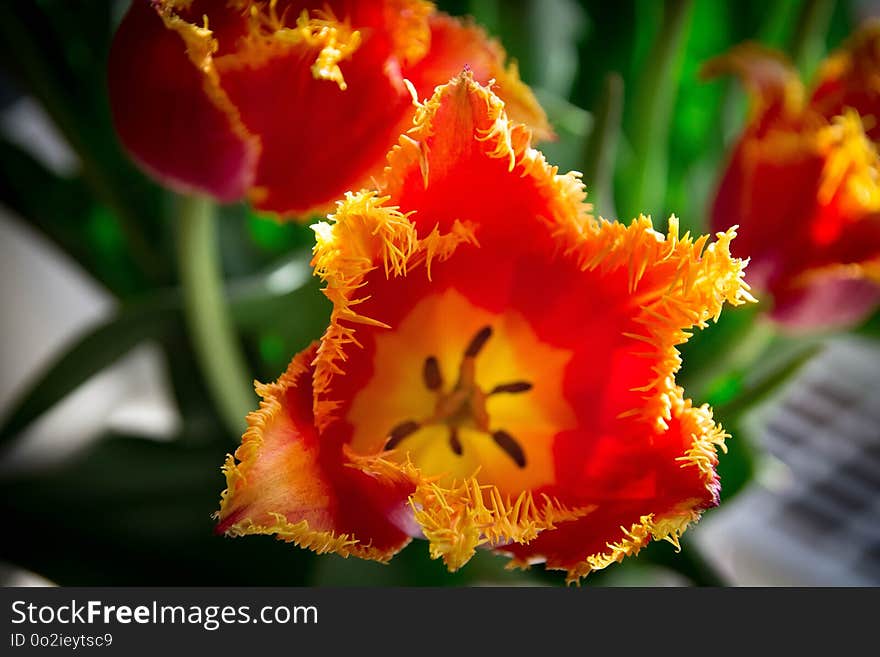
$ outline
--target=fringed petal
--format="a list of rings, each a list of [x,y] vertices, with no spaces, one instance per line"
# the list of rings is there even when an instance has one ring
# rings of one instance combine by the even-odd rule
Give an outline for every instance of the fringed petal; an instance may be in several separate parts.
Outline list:
[[[410,129],[388,155],[388,163],[378,188],[402,207],[414,209],[411,219],[423,235],[436,228],[445,233],[456,221],[471,222],[478,226],[478,237],[492,233],[492,241],[521,241],[516,222],[526,216],[530,224],[538,217],[556,222],[572,216],[576,222],[587,223],[592,208],[584,202],[586,195],[578,173],[559,174],[557,168],[548,164],[541,153],[531,146],[532,134],[528,126],[509,120],[503,100],[477,81],[473,72],[465,71],[437,90],[429,100],[419,105]],[[508,184],[518,178],[516,186]]]
[[[554,134],[544,111],[538,103],[529,87],[520,80],[516,62],[507,63],[507,56],[501,44],[489,37],[483,29],[468,19],[460,19],[441,14],[434,14],[430,20],[430,49],[418,63],[406,69],[405,75],[422,94],[429,96],[437,85],[444,84],[462,71],[465,67],[472,72],[476,81],[485,85],[491,84],[494,92],[504,100],[506,114],[512,120],[529,126],[538,142],[554,138]]]
[[[423,0],[331,1],[320,3],[261,2],[240,0],[224,3],[135,0],[115,39],[110,64],[110,86],[116,124],[125,146],[153,175],[179,189],[204,191],[225,201],[247,196],[257,208],[283,217],[306,218],[326,213],[344,192],[368,186],[381,173],[387,151],[409,125],[414,111],[407,83],[424,95],[469,65],[484,83],[493,78],[517,119],[531,123],[543,137],[551,134],[544,113],[499,46],[476,27],[437,13],[433,5]]]
[[[670,217],[667,236],[654,231],[651,220],[643,216],[626,226],[619,223],[590,224],[590,233],[583,235],[578,221],[559,228],[559,246],[575,256],[582,271],[597,271],[609,279],[625,279],[625,294],[630,295],[628,304],[635,330],[624,330],[624,335],[638,345],[638,357],[652,363],[650,381],[631,390],[643,395],[631,409],[620,407],[618,417],[640,416],[660,429],[666,428],[676,391],[674,376],[682,363],[675,347],[687,341],[693,328],[705,328],[710,320],[716,322],[725,303],[735,306],[755,301],[743,279],[746,262],[731,256],[730,245],[737,232],[733,229],[718,234],[715,242],[709,244],[707,235],[694,240],[689,234],[679,235],[678,218]]]
[[[718,449],[725,450],[724,442],[728,435],[713,421],[711,411],[705,406],[696,408],[682,398],[681,387],[673,392],[671,415],[666,430],[634,444],[618,437],[599,445],[581,476],[595,479],[587,484],[595,488],[591,495],[596,501],[582,517],[558,524],[554,529],[540,534],[532,541],[522,544],[511,543],[496,549],[513,557],[510,567],[525,567],[531,564],[545,562],[547,568],[566,571],[569,584],[634,554],[652,540],[666,540],[680,550],[679,539],[687,527],[698,520],[703,510],[718,505],[720,485],[716,471]],[[622,470],[632,473],[623,477],[615,470]]]
[[[810,103],[812,109],[828,119],[843,114],[848,108],[857,111],[863,120],[867,134],[875,142],[880,140],[880,19],[874,18],[866,21],[847,41],[841,49],[834,53],[823,62],[816,77]]]
[[[387,205],[388,197],[378,197],[372,192],[348,194],[329,218],[332,223],[319,222],[312,226],[317,236],[312,263],[316,274],[326,283],[324,294],[334,303],[329,325],[317,350],[314,381],[317,421],[322,428],[328,425],[339,402],[326,398],[331,392],[333,377],[344,374],[343,364],[347,359],[346,350],[351,346],[360,346],[355,335],[357,326],[388,328],[381,320],[363,313],[362,306],[368,299],[362,291],[368,274],[377,270],[387,279],[405,276],[412,270],[424,265],[424,271],[430,271],[432,263],[449,258],[459,244],[473,243],[472,230],[459,223],[445,236],[435,232],[420,240],[415,227],[397,207]]]
[[[323,445],[344,445],[351,454],[395,462],[418,481],[410,500],[413,519],[430,542],[431,554],[456,570],[482,545],[513,555],[519,564],[542,558],[576,578],[634,552],[651,536],[676,541],[685,526],[718,500],[717,451],[726,436],[706,407],[693,408],[673,379],[680,363],[675,347],[719,314],[724,303],[739,304],[752,300],[742,279],[744,263],[729,254],[734,231],[719,234],[715,242],[679,235],[675,217],[665,237],[644,216],[628,226],[593,219],[578,177],[558,174],[530,144],[529,130],[508,120],[502,102],[467,71],[439,89],[418,110],[414,126],[391,153],[380,191],[346,195],[327,222],[316,224],[315,267],[335,308],[315,361],[313,406]],[[445,409],[453,381],[469,375],[480,389],[462,419]]]
[[[274,384],[257,386],[257,390],[263,399],[260,409],[248,417],[249,427],[234,457],[229,455],[223,469],[227,480],[227,488],[221,496],[217,530],[229,536],[269,534],[315,551],[386,561],[409,542],[409,536],[403,529],[408,513],[407,501],[415,486],[413,478],[401,468],[391,469],[382,461],[352,458],[338,446],[323,445],[317,433],[312,413],[312,362],[317,348],[313,347],[295,357],[286,373]]]
[[[547,495],[537,496],[531,491],[524,491],[515,498],[506,497],[494,486],[481,485],[475,477],[459,486],[443,487],[429,480],[421,484],[411,499],[415,519],[430,544],[431,558],[441,559],[452,573],[471,559],[478,546],[498,546],[510,543],[527,544],[544,531],[556,529],[558,524],[573,521],[590,513],[594,506],[570,509]]]
[[[869,274],[880,255],[880,160],[873,138],[877,133],[875,114],[880,104],[880,22],[867,22],[839,51],[822,64],[812,97],[805,103],[796,75],[782,57],[747,44],[707,64],[709,73],[733,72],[741,76],[757,98],[757,109],[733,151],[712,205],[712,226],[719,231],[738,225],[737,255],[750,258],[748,281],[760,293],[767,292],[769,316],[782,326],[798,330],[841,328],[857,322],[874,309],[880,289]]]
[[[242,197],[253,181],[260,149],[259,142],[244,126],[237,110],[220,87],[212,57],[218,45],[209,28],[184,21],[161,2],[152,6],[144,0],[136,0],[122,22],[114,38],[109,58],[108,79],[110,100],[115,129],[126,148],[139,163],[164,183],[184,191],[202,191],[227,202]]]
[[[279,17],[269,6],[252,13],[252,31],[236,51],[217,59],[217,67],[224,88],[241,112],[242,120],[264,144],[256,179],[248,197],[257,208],[284,216],[311,216],[325,212],[347,190],[359,188],[380,172],[385,152],[404,127],[411,113],[409,96],[398,75],[387,68],[389,46],[383,26],[354,24],[351,16],[329,10],[303,10],[294,20],[287,11]]]
[[[513,557],[507,568],[527,568],[535,563],[545,563],[546,569],[566,571],[566,583],[577,583],[592,572],[603,569],[628,557],[637,555],[651,540],[666,540],[678,548],[680,536],[688,526],[699,518],[699,514],[686,509],[671,512],[667,516],[656,518],[652,515],[634,516],[634,511],[609,506],[580,520],[562,524],[553,532],[547,532],[531,543],[524,545],[511,545],[501,551]],[[625,519],[626,524],[616,524],[620,519]]]
[[[712,206],[712,227],[721,230],[738,224],[737,254],[751,259],[748,281],[756,290],[769,292],[771,316],[781,325],[799,329],[840,327],[858,321],[871,311],[874,295],[864,265],[880,257],[880,158],[858,114],[852,109],[828,122],[808,106],[802,110],[801,119],[777,124],[763,132],[753,122],[745,129],[722,179]],[[832,306],[829,295],[834,291],[844,294]]]
[[[435,13],[435,8],[432,2],[422,0],[415,2],[411,0],[385,0],[383,9],[384,13],[384,20],[389,26],[393,52],[398,61],[405,67],[421,60],[432,47],[430,20]]]
[[[414,78],[419,89],[428,92],[457,72],[472,58],[488,76],[504,73],[505,96],[524,111],[522,116],[546,132],[546,120],[542,111],[514,71],[503,69],[504,52],[475,27],[455,33],[455,48],[448,47],[445,30],[434,26],[459,25],[453,19],[434,14],[431,4],[415,0],[387,0],[382,3],[330,3],[322,9],[302,10],[291,28],[290,8],[280,15],[270,6],[251,9],[253,29],[240,48],[216,61],[224,88],[237,106],[248,129],[262,138],[263,152],[250,199],[258,208],[285,216],[310,216],[326,213],[344,192],[366,186],[380,174],[387,150],[410,123],[414,109],[403,78]],[[270,108],[287,107],[283,121]],[[307,154],[291,159],[291,153]]]

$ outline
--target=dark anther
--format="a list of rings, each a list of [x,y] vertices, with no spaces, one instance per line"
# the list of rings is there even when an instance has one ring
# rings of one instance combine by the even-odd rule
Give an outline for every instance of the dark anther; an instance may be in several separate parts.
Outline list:
[[[477,356],[487,341],[491,337],[492,331],[491,326],[485,326],[478,331],[469,344],[465,352],[465,357],[473,358]]]
[[[525,455],[519,443],[509,434],[501,429],[493,433],[492,436],[498,446],[508,454],[520,468],[525,467],[526,463]]]
[[[456,427],[450,427],[450,437],[449,435],[450,445],[452,450],[455,454],[460,456],[463,452],[463,448],[459,438],[458,431]]]
[[[442,387],[443,381],[437,358],[432,355],[425,360],[423,372],[424,382],[429,390],[438,390]]]
[[[419,429],[421,425],[417,422],[410,420],[408,420],[396,426],[390,431],[388,440],[384,449],[393,449],[404,439]]]
[[[524,381],[519,381],[498,385],[493,388],[489,394],[504,393],[522,393],[531,390],[533,386],[530,382]]]

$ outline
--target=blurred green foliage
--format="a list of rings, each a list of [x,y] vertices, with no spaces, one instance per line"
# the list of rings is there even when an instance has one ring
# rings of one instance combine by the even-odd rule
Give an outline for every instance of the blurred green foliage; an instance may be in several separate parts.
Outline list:
[[[0,95],[7,104],[24,95],[39,102],[79,160],[71,174],[57,174],[6,134],[0,136],[0,203],[42,234],[120,302],[114,317],[72,340],[0,420],[0,446],[7,449],[35,419],[89,378],[147,339],[160,345],[183,422],[180,434],[167,443],[136,436],[108,435],[70,461],[45,471],[8,474],[0,482],[0,506],[8,530],[0,546],[0,559],[31,570],[61,584],[401,585],[562,584],[559,573],[504,573],[504,561],[484,552],[454,576],[428,558],[426,545],[417,541],[388,566],[311,554],[265,537],[231,540],[213,536],[211,516],[224,483],[219,467],[238,439],[226,432],[201,380],[183,319],[178,279],[173,259],[174,199],[133,167],[113,135],[104,78],[109,41],[127,2],[0,2]],[[727,148],[742,124],[745,107],[739,88],[726,81],[702,82],[698,74],[702,62],[741,41],[753,38],[788,51],[807,72],[853,28],[857,6],[855,2],[799,2],[792,0],[691,1],[447,0],[437,4],[452,14],[469,14],[500,39],[544,104],[558,133],[557,141],[543,146],[548,159],[562,169],[590,170],[600,183],[600,211],[609,218],[629,219],[639,212],[653,215],[659,229],[674,211],[685,230],[705,231],[707,205]],[[263,381],[275,379],[293,355],[321,334],[330,310],[307,266],[313,234],[307,226],[277,223],[240,204],[222,208],[220,243],[232,315],[252,373]],[[739,426],[736,398],[746,390],[769,390],[780,381],[753,381],[734,362],[725,379],[705,375],[754,324],[754,312],[734,311],[686,345],[683,381],[693,380],[696,398],[715,402],[727,427]],[[666,543],[651,546],[642,557],[588,578],[587,585],[653,583],[674,568],[687,583],[719,582],[688,545],[680,556]],[[749,481],[755,461],[746,438],[738,438],[720,465],[727,499]],[[786,366],[795,367],[806,352],[796,352]],[[863,330],[877,336],[876,317]]]

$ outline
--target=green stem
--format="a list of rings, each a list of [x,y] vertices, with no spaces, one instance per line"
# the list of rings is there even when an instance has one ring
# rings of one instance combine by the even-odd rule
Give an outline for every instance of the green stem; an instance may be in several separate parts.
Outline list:
[[[664,6],[664,16],[649,54],[644,73],[640,81],[632,115],[633,127],[632,139],[636,170],[633,190],[626,216],[644,212],[660,212],[666,183],[669,127],[677,89],[676,71],[681,61],[694,0],[668,0]]]
[[[255,407],[256,400],[250,384],[250,376],[227,311],[217,238],[215,204],[209,199],[197,196],[181,196],[178,215],[179,231],[177,246],[178,264],[184,300],[184,311],[194,350],[207,386],[221,416],[229,430],[238,436],[243,430],[247,413]]]
[[[584,160],[584,179],[597,215],[608,217],[615,216],[613,189],[613,178],[616,150],[619,137],[623,100],[623,79],[618,73],[609,73],[604,80],[602,95],[594,114],[594,122],[591,133],[586,145]]]
[[[809,79],[823,54],[825,49],[825,38],[834,6],[834,0],[809,0],[803,4],[792,40],[791,49],[791,56],[804,78]]]
[[[780,0],[769,4],[763,14],[760,26],[757,31],[755,40],[763,44],[781,51],[790,47],[793,36],[793,29],[797,22],[797,18],[804,3],[800,0]]]

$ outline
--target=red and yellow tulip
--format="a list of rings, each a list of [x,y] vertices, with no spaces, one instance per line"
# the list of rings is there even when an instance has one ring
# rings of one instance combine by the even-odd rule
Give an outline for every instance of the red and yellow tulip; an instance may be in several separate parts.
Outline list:
[[[725,302],[735,305],[751,299],[742,278],[744,263],[728,252],[734,230],[718,234],[716,241],[679,235],[675,218],[663,235],[643,216],[628,225],[593,218],[577,173],[559,174],[531,144],[531,131],[508,116],[503,101],[464,71],[417,108],[413,126],[391,152],[378,189],[347,194],[328,221],[315,224],[314,266],[334,307],[322,340],[298,355],[278,382],[257,387],[263,399],[237,452],[224,464],[227,483],[218,514],[218,530],[228,535],[270,534],[313,550],[387,561],[414,537],[427,538],[431,555],[457,570],[482,546],[511,557],[513,567],[543,561],[574,580],[634,553],[653,538],[676,542],[686,527],[719,500],[716,450],[726,437],[707,406],[694,406],[674,379],[681,362],[676,347],[720,313]]]
[[[552,135],[544,114],[528,88],[520,81],[515,64],[505,65],[505,51],[476,25],[437,12],[432,3],[421,0],[336,0],[309,3],[280,0],[135,0],[116,33],[109,61],[109,88],[115,126],[123,143],[137,161],[161,181],[180,190],[204,192],[225,202],[246,197],[258,208],[284,216],[305,218],[328,209],[346,191],[368,185],[384,166],[384,156],[411,122],[413,111],[407,80],[423,98],[467,65],[482,83],[493,79],[512,116],[531,125],[543,138]]]
[[[880,113],[880,35],[879,24],[868,24],[821,66],[812,94],[808,93],[793,67],[781,54],[748,43],[706,64],[706,75],[733,73],[741,78],[751,97],[751,117],[732,154],[712,204],[712,226],[719,231],[738,225],[737,255],[750,258],[748,281],[756,289],[770,294],[770,316],[785,327],[800,329],[845,327],[862,319],[880,304],[880,161],[876,143]]]

